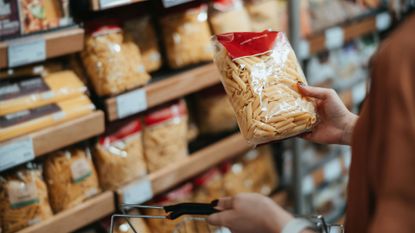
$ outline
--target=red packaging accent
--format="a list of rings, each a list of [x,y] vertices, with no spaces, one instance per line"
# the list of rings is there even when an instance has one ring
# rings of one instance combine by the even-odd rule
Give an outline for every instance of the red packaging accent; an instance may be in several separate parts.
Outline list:
[[[281,32],[269,31],[265,31],[261,32],[242,32],[226,33],[216,36],[218,42],[222,44],[228,52],[229,56],[234,59],[247,56],[251,56],[264,53],[273,49],[278,35]]]
[[[218,168],[213,168],[209,170],[202,175],[198,177],[194,180],[195,185],[198,186],[202,186],[207,183],[218,175],[221,175],[221,173]]]
[[[234,7],[236,3],[236,0],[213,0],[213,7],[217,10],[222,11],[226,11]]]
[[[99,143],[104,146],[107,146],[115,142],[123,139],[133,134],[138,133],[140,132],[142,128],[141,123],[139,119],[137,119],[121,127],[112,133],[108,135],[100,137],[99,139]]]
[[[98,20],[90,21],[86,23],[86,29],[88,34],[92,34],[92,36],[97,36],[113,32],[118,32],[122,30],[120,26],[120,24],[119,20],[115,19],[107,19],[103,20]]]
[[[150,126],[155,125],[163,122],[184,116],[187,114],[186,106],[184,102],[185,101],[179,101],[179,102],[166,107],[163,106],[163,107],[155,109],[147,114],[146,115],[144,119],[145,125]]]
[[[181,200],[185,200],[191,198],[193,191],[193,185],[190,183],[186,183],[178,188],[156,198],[155,199],[155,203],[160,205],[173,203],[178,201]]]

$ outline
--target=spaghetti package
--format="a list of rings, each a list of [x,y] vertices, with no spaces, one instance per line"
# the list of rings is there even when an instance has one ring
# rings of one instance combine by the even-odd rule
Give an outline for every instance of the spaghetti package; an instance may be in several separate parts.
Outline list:
[[[179,68],[188,65],[206,61],[211,61],[212,57],[212,47],[210,43],[210,38],[211,36],[209,26],[207,20],[207,7],[204,5],[200,6],[201,7],[189,9],[185,11],[171,14],[164,16],[161,20],[161,26],[162,26],[164,42],[166,49],[168,63],[171,68]]]
[[[216,168],[212,168],[194,180],[194,187],[193,198],[195,202],[202,203],[209,203],[221,197],[225,196],[224,188],[223,183],[223,178],[220,170]]]
[[[249,16],[243,5],[241,0],[213,0],[209,8],[209,21],[212,28],[214,34],[219,34],[231,32],[236,31],[251,31],[251,26]]]
[[[95,147],[94,157],[97,167],[100,182],[102,189],[115,189],[124,184],[146,174],[147,172],[143,151],[141,131],[141,123],[139,119],[135,119],[126,123],[124,122],[110,130],[106,135],[100,137],[99,141]]]
[[[256,33],[252,32],[232,33],[224,34],[213,37],[217,49],[214,60],[222,76],[222,82],[235,112],[241,133],[250,144],[256,145],[286,138],[297,135],[311,129],[317,121],[314,103],[300,94],[297,85],[300,82],[306,85],[306,80],[294,53],[283,32],[265,31]]]
[[[11,233],[16,232],[26,227],[39,223],[52,217],[52,211],[48,199],[48,193],[46,185],[42,179],[42,173],[41,169],[32,164],[28,164],[27,168],[19,169],[3,177],[0,177],[0,221],[2,225],[2,233]]]
[[[114,95],[148,83],[150,77],[145,70],[139,48],[131,41],[125,41],[122,30],[116,25],[107,25],[105,26],[98,26],[90,33],[86,36],[85,48],[82,54],[83,63],[90,78],[95,91],[99,96]]]
[[[197,94],[197,118],[199,126],[201,133],[207,134],[218,133],[235,129],[237,125],[234,112],[225,92],[221,86],[217,86],[204,90]]]
[[[167,106],[162,106],[147,113],[144,118],[145,125],[143,143],[144,141],[144,152],[147,163],[148,169],[151,173],[152,172],[183,159],[188,155],[187,140],[187,124],[188,116],[185,102],[182,100]]]
[[[147,72],[152,72],[157,70],[162,66],[162,61],[156,35],[151,22],[151,19],[148,15],[139,19],[130,20],[124,23],[124,30],[127,35],[127,40],[131,39],[137,44],[140,49],[143,64]]]
[[[98,180],[92,160],[89,148],[75,148],[56,152],[48,157],[44,165],[44,172],[45,178],[49,191],[51,205],[55,213],[68,209],[77,205],[96,194],[100,191]]]

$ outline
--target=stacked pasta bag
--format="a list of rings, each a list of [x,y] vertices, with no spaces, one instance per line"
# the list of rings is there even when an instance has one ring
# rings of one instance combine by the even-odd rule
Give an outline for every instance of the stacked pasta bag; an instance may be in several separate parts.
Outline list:
[[[284,33],[273,31],[265,31],[263,32],[244,32],[223,34],[213,37],[216,48],[214,60],[221,74],[224,87],[236,114],[238,124],[242,134],[251,144],[255,145],[283,139],[308,131],[315,125],[317,118],[314,103],[309,99],[301,95],[298,89],[299,82],[306,86],[307,82],[295,55]]]

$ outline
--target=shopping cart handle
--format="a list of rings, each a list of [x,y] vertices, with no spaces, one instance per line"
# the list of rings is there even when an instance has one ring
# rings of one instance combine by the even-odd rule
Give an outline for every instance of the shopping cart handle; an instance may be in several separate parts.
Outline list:
[[[216,202],[215,201],[211,203],[181,203],[173,205],[165,206],[162,208],[164,209],[167,214],[168,212],[167,218],[173,220],[178,218],[183,215],[208,215],[219,212],[215,207],[216,206]]]

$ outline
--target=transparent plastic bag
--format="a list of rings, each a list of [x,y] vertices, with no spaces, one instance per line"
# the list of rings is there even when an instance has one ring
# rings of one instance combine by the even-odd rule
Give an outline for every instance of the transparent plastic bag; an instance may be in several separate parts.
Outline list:
[[[76,148],[55,152],[48,157],[44,164],[44,172],[45,178],[49,191],[51,205],[55,213],[71,208],[79,204],[100,192],[98,180],[95,169],[92,162],[91,154],[89,148],[85,147],[86,148]]]
[[[24,228],[44,221],[52,217],[52,211],[49,204],[47,187],[42,178],[42,171],[40,167],[30,163],[25,168],[21,168],[10,173],[0,178],[0,221],[2,224],[2,233],[11,233],[16,232]]]
[[[182,12],[170,14],[165,16],[161,19],[161,24],[163,32],[163,37],[167,55],[167,59],[170,67],[175,68],[179,68],[188,65],[206,61],[211,61],[213,52],[210,40],[211,35],[207,19],[207,7],[203,5],[197,8],[193,8]]]
[[[162,62],[159,48],[156,35],[151,22],[151,18],[148,16],[146,16],[141,18],[128,21],[124,23],[124,30],[127,35],[127,40],[131,39],[137,44],[140,49],[143,64],[147,72],[152,72],[158,70],[161,66]]]
[[[213,30],[214,34],[219,34],[236,31],[251,31],[251,26],[249,16],[243,5],[241,0],[232,0],[228,1],[218,0],[213,0],[210,5],[209,10],[209,21]]]
[[[167,166],[187,157],[188,153],[187,142],[187,136],[188,118],[185,101],[181,100],[181,101],[154,109],[146,114],[144,118],[145,125],[144,132],[144,152],[147,163],[148,169],[151,173],[159,169]]]
[[[299,82],[307,84],[306,80],[295,55],[283,32],[264,31],[259,33],[249,32],[243,33],[229,33],[216,36],[213,39],[216,46],[215,62],[222,76],[222,82],[235,112],[241,133],[250,144],[255,145],[283,139],[297,135],[310,130],[316,122],[317,118],[314,103],[300,94],[297,86]]]
[[[139,49],[132,41],[125,41],[122,30],[117,25],[108,25],[106,26],[99,26],[91,33],[86,36],[85,48],[82,54],[83,63],[94,87],[95,92],[100,96],[113,95],[144,85],[151,79],[145,70]]]
[[[95,147],[94,157],[97,167],[100,183],[103,189],[108,190],[116,189],[121,185],[129,182],[139,177],[144,176],[147,172],[145,158],[144,160],[142,137],[142,128],[140,119],[134,119],[133,121],[123,122],[119,125],[110,129],[108,133],[100,138],[99,141]]]

